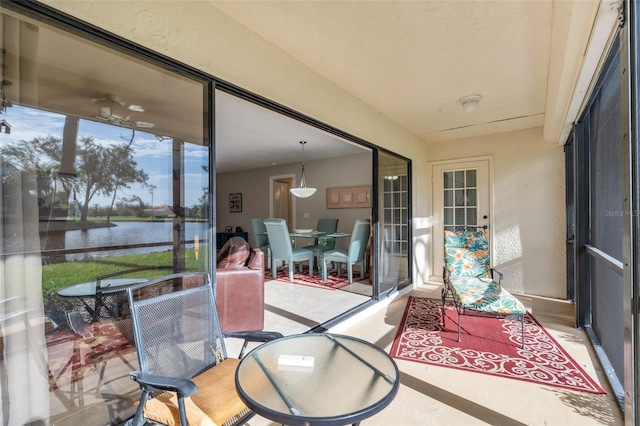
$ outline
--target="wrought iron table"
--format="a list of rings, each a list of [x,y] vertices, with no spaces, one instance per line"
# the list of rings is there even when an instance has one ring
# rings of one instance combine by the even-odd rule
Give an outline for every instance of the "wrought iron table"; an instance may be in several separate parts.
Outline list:
[[[248,407],[261,416],[286,425],[335,425],[358,424],[363,420],[379,412],[391,403],[397,393],[399,385],[399,373],[397,365],[387,353],[373,344],[350,336],[322,333],[318,334],[302,334],[289,336],[263,344],[245,356],[237,368],[235,380],[238,394]],[[282,360],[281,355],[299,357],[313,358],[313,366],[297,366]]]
[[[91,281],[77,284],[63,288],[58,291],[58,295],[62,297],[71,297],[81,300],[85,308],[92,318],[93,322],[99,321],[101,313],[101,309],[104,308],[108,311],[112,318],[116,318],[118,314],[114,309],[104,303],[103,294],[108,288],[108,294],[119,293],[123,295],[127,287],[136,284],[146,281],[149,278],[109,278],[101,280],[100,287],[100,291],[98,291],[98,281]],[[87,300],[94,300],[93,307]]]

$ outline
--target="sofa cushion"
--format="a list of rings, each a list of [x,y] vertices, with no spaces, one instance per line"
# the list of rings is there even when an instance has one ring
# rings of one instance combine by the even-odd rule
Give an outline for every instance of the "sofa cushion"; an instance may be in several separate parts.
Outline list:
[[[217,268],[222,269],[239,268],[244,267],[251,252],[251,249],[249,243],[241,237],[232,237],[224,244],[217,257]]]

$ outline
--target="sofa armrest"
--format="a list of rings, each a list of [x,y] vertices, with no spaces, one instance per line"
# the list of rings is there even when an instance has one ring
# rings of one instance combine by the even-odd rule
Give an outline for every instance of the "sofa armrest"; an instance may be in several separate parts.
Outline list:
[[[264,329],[264,253],[258,249],[253,249],[248,263],[252,266],[230,269],[216,269],[216,303],[223,332],[246,331],[259,331]]]
[[[248,260],[247,265],[248,268],[254,270],[259,270],[264,271],[264,252],[258,248],[253,248]]]

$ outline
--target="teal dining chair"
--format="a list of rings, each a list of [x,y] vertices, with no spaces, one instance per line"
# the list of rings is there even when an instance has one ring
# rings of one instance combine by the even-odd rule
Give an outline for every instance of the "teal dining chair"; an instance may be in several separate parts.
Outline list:
[[[303,274],[303,260],[309,260],[309,275],[313,276],[314,255],[313,251],[305,248],[296,248],[292,245],[286,221],[277,217],[272,219],[265,219],[264,223],[267,231],[271,253],[271,261],[272,277],[277,278],[277,272],[276,261],[281,260],[286,262],[288,266],[289,277],[289,281],[293,281],[294,266],[294,262],[299,262],[299,271]]]
[[[254,241],[255,247],[258,248],[265,253],[265,257],[268,255],[269,241],[267,234],[266,228],[264,224],[264,219],[260,218],[251,218],[251,224]]]
[[[365,220],[356,220],[354,225],[348,250],[338,249],[329,250],[324,252],[322,258],[322,278],[326,280],[327,272],[327,262],[334,262],[338,263],[338,274],[341,275],[341,264],[346,262],[348,271],[348,282],[353,283],[353,265],[360,262],[360,278],[364,280],[365,268],[365,253],[370,234],[370,219]]]

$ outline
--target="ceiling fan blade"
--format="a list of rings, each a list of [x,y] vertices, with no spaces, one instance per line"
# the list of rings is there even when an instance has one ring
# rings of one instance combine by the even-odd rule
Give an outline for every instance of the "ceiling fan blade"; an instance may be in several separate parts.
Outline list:
[[[141,121],[137,121],[135,122],[134,123],[135,127],[144,128],[152,128],[156,125],[153,123]]]

